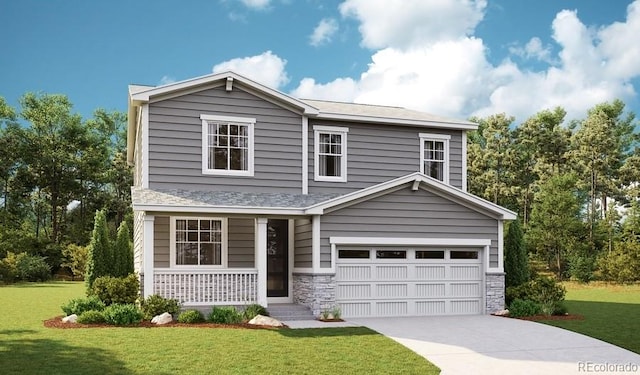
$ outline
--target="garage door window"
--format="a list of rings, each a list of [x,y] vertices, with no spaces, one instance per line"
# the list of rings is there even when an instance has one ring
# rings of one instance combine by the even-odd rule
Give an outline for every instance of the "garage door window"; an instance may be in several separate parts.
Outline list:
[[[340,259],[369,259],[370,255],[370,254],[369,250],[339,250],[339,254],[338,255]]]
[[[406,259],[406,251],[398,251],[386,250],[382,250],[380,251],[376,251],[376,258],[379,259]]]
[[[453,259],[478,259],[478,252],[476,251],[451,251],[450,254],[450,258]]]
[[[416,251],[416,256],[415,254],[416,259],[444,259],[444,256],[445,252],[443,251]]]

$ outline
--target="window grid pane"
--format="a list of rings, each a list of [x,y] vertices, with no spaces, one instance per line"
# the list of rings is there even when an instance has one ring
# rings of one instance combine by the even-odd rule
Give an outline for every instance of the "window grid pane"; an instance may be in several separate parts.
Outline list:
[[[342,176],[342,159],[344,156],[342,151],[343,149],[343,138],[342,134],[332,133],[319,133],[318,167],[319,175],[325,177],[338,177]]]
[[[445,162],[445,143],[441,141],[429,140],[424,140],[424,153],[423,157],[424,169],[424,174],[442,181],[444,180]]]
[[[208,122],[208,132],[208,169],[221,170],[227,170],[248,171],[249,161],[249,125],[240,123],[228,123]]]
[[[191,219],[187,220],[179,219],[175,221],[176,255],[176,265],[222,265],[222,220],[198,219]]]

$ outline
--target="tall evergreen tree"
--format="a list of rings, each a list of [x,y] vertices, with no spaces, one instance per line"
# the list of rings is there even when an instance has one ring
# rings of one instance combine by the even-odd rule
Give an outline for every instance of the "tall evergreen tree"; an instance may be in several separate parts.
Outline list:
[[[524,237],[519,220],[515,220],[510,223],[504,245],[505,251],[505,257],[504,264],[506,276],[505,277],[505,282],[507,287],[520,285],[528,281],[530,276],[527,251],[524,242]]]
[[[133,272],[133,251],[130,239],[129,227],[126,221],[122,221],[118,229],[116,240],[114,247],[114,258],[115,272],[114,276],[123,277]]]
[[[85,282],[89,292],[95,279],[102,276],[112,276],[114,273],[114,258],[109,238],[109,234],[105,211],[101,210],[96,212],[94,223],[94,227],[88,253],[87,265],[87,269],[85,273]]]

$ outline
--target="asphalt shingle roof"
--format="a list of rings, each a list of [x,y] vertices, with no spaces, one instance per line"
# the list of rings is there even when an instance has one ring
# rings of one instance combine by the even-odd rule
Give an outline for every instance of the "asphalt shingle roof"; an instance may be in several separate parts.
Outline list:
[[[289,208],[293,209],[297,208],[302,209],[325,201],[336,197],[338,194],[310,194],[306,195],[298,194],[276,193],[237,192],[223,191],[198,191],[175,189],[146,189],[134,188],[132,191],[132,200],[134,205],[154,205],[177,206],[216,207],[249,207],[272,208]]]

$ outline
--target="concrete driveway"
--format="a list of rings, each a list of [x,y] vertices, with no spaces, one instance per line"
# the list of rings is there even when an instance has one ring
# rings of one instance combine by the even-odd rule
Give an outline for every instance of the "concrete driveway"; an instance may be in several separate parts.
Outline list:
[[[590,373],[609,374],[640,373],[640,355],[599,340],[558,328],[538,323],[521,320],[490,316],[452,316],[446,317],[374,318],[349,319],[350,323],[368,327],[389,337],[428,359],[442,370],[441,375],[462,374],[586,374]]]

